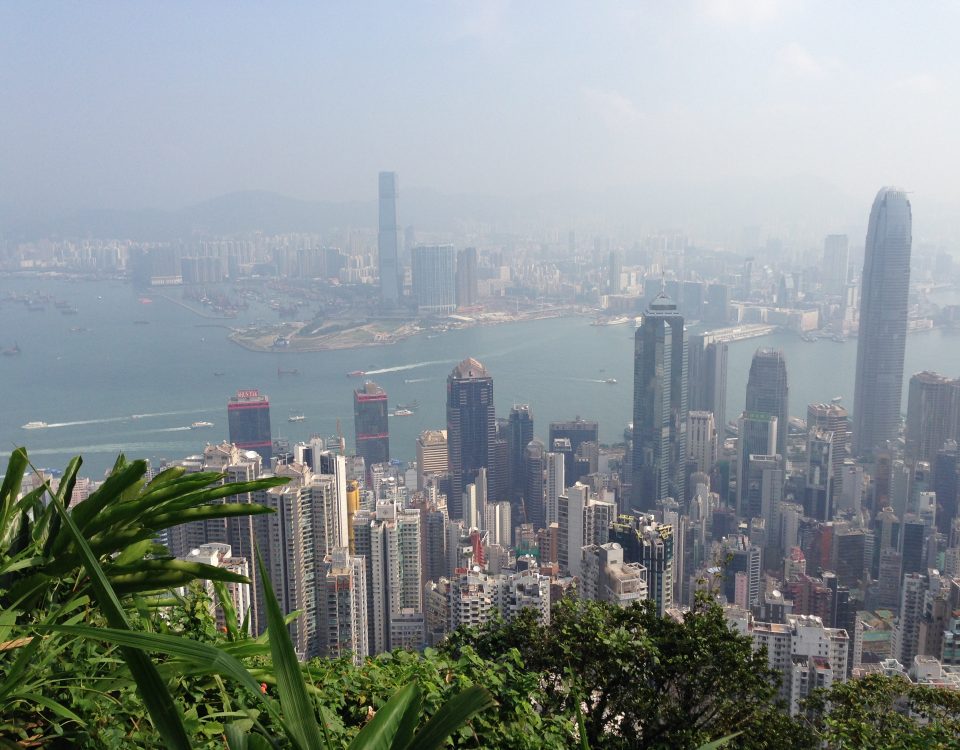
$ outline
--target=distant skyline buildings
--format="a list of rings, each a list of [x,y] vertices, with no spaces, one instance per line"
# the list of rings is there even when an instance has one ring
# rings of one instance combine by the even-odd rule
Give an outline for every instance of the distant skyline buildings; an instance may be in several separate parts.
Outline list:
[[[402,277],[399,263],[400,247],[400,233],[398,208],[399,192],[399,180],[396,172],[379,172],[379,220],[378,243],[378,261],[381,302],[388,307],[394,307],[399,304],[402,294]]]
[[[414,247],[411,252],[411,263],[413,294],[418,313],[424,315],[450,314],[457,309],[457,252],[453,245],[447,245],[422,245]]]
[[[878,192],[871,209],[866,239],[861,291],[860,317],[854,397],[852,446],[854,455],[862,456],[895,441],[899,433],[906,339],[912,234],[911,204],[904,190],[885,186]]]

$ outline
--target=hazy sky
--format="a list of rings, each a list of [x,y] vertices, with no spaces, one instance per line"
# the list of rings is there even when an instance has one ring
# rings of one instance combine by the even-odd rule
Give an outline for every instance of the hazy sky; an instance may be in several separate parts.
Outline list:
[[[704,0],[700,2],[471,2],[314,3],[234,2],[7,2],[0,5],[0,203],[29,207],[176,207],[238,189],[266,189],[308,199],[369,199],[375,194],[378,169],[397,169],[404,183],[450,192],[528,195],[558,190],[594,190],[656,181],[693,182],[802,175],[823,178],[869,205],[878,186],[893,182],[941,203],[960,203],[958,94],[960,5],[953,2],[789,2],[753,0]]]

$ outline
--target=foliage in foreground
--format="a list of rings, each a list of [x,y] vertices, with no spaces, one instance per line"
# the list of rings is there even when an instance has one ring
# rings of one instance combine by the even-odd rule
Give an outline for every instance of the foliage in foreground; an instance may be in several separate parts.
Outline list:
[[[554,606],[551,626],[541,626],[531,614],[471,631],[456,631],[445,646],[453,655],[471,647],[483,659],[496,660],[502,654],[516,649],[526,668],[538,674],[543,688],[542,707],[547,714],[576,717],[577,706],[582,706],[586,737],[591,748],[633,748],[696,747],[740,731],[729,747],[758,748],[813,747],[812,734],[776,706],[777,675],[767,668],[765,655],[753,652],[750,641],[730,631],[718,606],[704,602],[680,621],[659,617],[649,602],[622,608],[595,602],[566,599]]]
[[[145,483],[143,463],[120,460],[102,489],[76,505],[70,496],[80,459],[71,462],[55,496],[45,487],[17,498],[28,463],[24,451],[15,452],[0,490],[0,747],[217,748],[260,750],[267,747],[381,749],[434,748],[704,748],[735,734],[730,746],[748,748],[956,748],[960,730],[960,696],[881,677],[840,684],[808,701],[806,717],[794,721],[775,705],[776,677],[748,641],[730,632],[718,607],[704,601],[680,622],[657,617],[648,605],[622,609],[603,604],[565,600],[554,606],[552,626],[544,629],[529,612],[510,622],[453,634],[439,651],[386,653],[357,666],[347,659],[297,663],[278,606],[270,608],[268,637],[250,638],[234,625],[221,632],[215,626],[206,592],[198,585],[185,597],[171,597],[171,588],[209,577],[222,593],[223,571],[183,566],[152,540],[182,517],[221,519],[261,510],[225,502],[239,487],[222,488],[220,475],[186,475],[173,470]],[[269,576],[262,576],[270,603]]]

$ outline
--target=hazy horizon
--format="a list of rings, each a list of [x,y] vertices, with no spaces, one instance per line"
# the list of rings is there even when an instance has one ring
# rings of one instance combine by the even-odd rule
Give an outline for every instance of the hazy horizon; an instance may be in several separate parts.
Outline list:
[[[100,3],[44,6],[9,4],[0,7],[0,86],[6,110],[0,124],[0,204],[9,220],[104,209],[173,211],[237,191],[267,191],[311,202],[371,201],[379,170],[399,171],[402,190],[431,190],[442,196],[485,196],[526,204],[551,196],[597,198],[582,215],[601,223],[630,220],[630,203],[663,189],[663,205],[650,205],[652,226],[729,223],[725,230],[757,224],[807,225],[819,211],[812,233],[863,228],[873,196],[881,185],[897,184],[914,193],[917,236],[950,242],[960,233],[954,223],[960,196],[958,152],[952,146],[960,69],[946,32],[960,20],[960,5],[841,5],[774,0],[707,0],[673,4],[469,3],[360,4],[343,7]],[[711,192],[743,189],[742,207],[735,201],[711,217]],[[601,202],[622,192],[626,206]]]

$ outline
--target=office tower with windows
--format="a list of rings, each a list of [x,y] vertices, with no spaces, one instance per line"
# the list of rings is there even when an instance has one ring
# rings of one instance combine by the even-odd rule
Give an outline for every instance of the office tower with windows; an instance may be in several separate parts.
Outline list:
[[[511,409],[507,423],[507,455],[508,491],[512,499],[519,499],[523,492],[524,480],[523,466],[526,446],[534,439],[534,421],[531,407],[526,404],[515,404]]]
[[[538,439],[534,439],[525,447],[524,458],[524,490],[522,500],[522,510],[521,517],[524,523],[531,523],[536,531],[545,527],[546,509],[546,451],[543,443]]]
[[[456,311],[456,279],[457,257],[455,249],[452,245],[414,246],[411,255],[413,294],[420,315],[450,314]]]
[[[711,325],[718,326],[727,326],[730,316],[730,287],[725,284],[715,283],[708,285],[707,290],[706,322]]]
[[[402,293],[402,276],[399,262],[400,232],[398,220],[398,175],[394,172],[380,172],[379,177],[379,213],[378,258],[381,302],[386,307],[395,307],[399,304]]]
[[[738,517],[751,518],[750,512],[758,509],[749,507],[747,494],[750,457],[756,455],[778,455],[776,449],[779,426],[777,417],[766,413],[744,412],[738,421],[738,438],[736,512]]]
[[[598,443],[599,437],[598,421],[592,420],[585,420],[577,416],[573,420],[549,422],[547,448],[551,451],[555,451],[555,440],[560,439],[569,440],[569,453],[564,453],[566,462],[565,469],[568,481],[575,475],[574,461],[582,445],[587,442]]]
[[[776,452],[786,459],[786,450],[788,426],[788,386],[786,366],[783,351],[761,347],[755,353],[751,363],[746,391],[746,411],[771,415],[777,418]]]
[[[424,489],[426,485],[426,478],[431,476],[440,477],[445,477],[449,473],[447,435],[447,430],[425,430],[418,437],[416,443],[416,451],[418,482],[418,489]]]
[[[807,451],[808,460],[805,485],[804,510],[807,516],[824,522],[833,520],[833,483],[834,479],[833,444],[834,433],[815,428],[808,432]]]
[[[265,395],[261,395],[257,389],[244,389],[239,391],[228,400],[227,411],[230,442],[243,450],[256,451],[263,459],[268,465],[272,455],[272,445],[269,398]]]
[[[896,440],[899,432],[908,307],[912,229],[911,205],[904,191],[886,186],[879,191],[872,206],[867,232],[861,290],[860,321],[857,351],[853,420],[853,453],[858,456],[863,456]]]
[[[368,381],[354,392],[354,415],[356,455],[363,457],[367,473],[374,464],[389,462],[390,458],[388,416],[388,401],[386,392],[374,382]]]
[[[947,440],[957,440],[960,436],[960,379],[954,379],[932,372],[925,371],[913,375],[909,380],[906,431],[906,452],[908,457],[933,464],[938,451],[942,449]]]
[[[687,427],[688,459],[695,467],[694,471],[708,473],[716,462],[718,455],[718,439],[716,426],[713,413],[709,411],[689,411]]]
[[[458,251],[456,261],[456,304],[458,308],[467,308],[475,306],[478,301],[478,264],[476,248],[469,247]]]
[[[636,511],[653,510],[668,497],[684,499],[686,460],[687,377],[687,351],[683,319],[673,301],[661,292],[648,307],[635,334],[632,459],[632,508]]]
[[[833,234],[826,237],[824,242],[823,265],[823,289],[828,294],[838,296],[843,294],[846,286],[848,275],[848,235]]]
[[[934,489],[937,504],[936,513],[936,524],[939,533],[949,539],[954,521],[958,514],[958,499],[960,499],[960,453],[956,441],[949,439],[938,452],[933,465],[934,483]]]
[[[447,378],[447,429],[448,463],[451,481],[448,508],[451,519],[462,519],[462,494],[467,485],[475,481],[479,469],[484,466],[488,471],[488,484],[494,485],[496,423],[492,377],[481,363],[471,357],[458,364]]]
[[[849,424],[847,410],[835,401],[829,404],[820,403],[816,404],[809,404],[807,408],[807,425],[808,429],[818,428],[832,433],[833,477],[833,497],[832,502],[834,510],[840,507],[840,500],[844,484],[844,462],[849,454]]]
[[[700,411],[711,411],[721,438],[726,427],[726,401],[727,379],[728,344],[717,337],[709,335],[696,335],[691,337],[689,352],[689,375],[688,379],[689,409]]]

